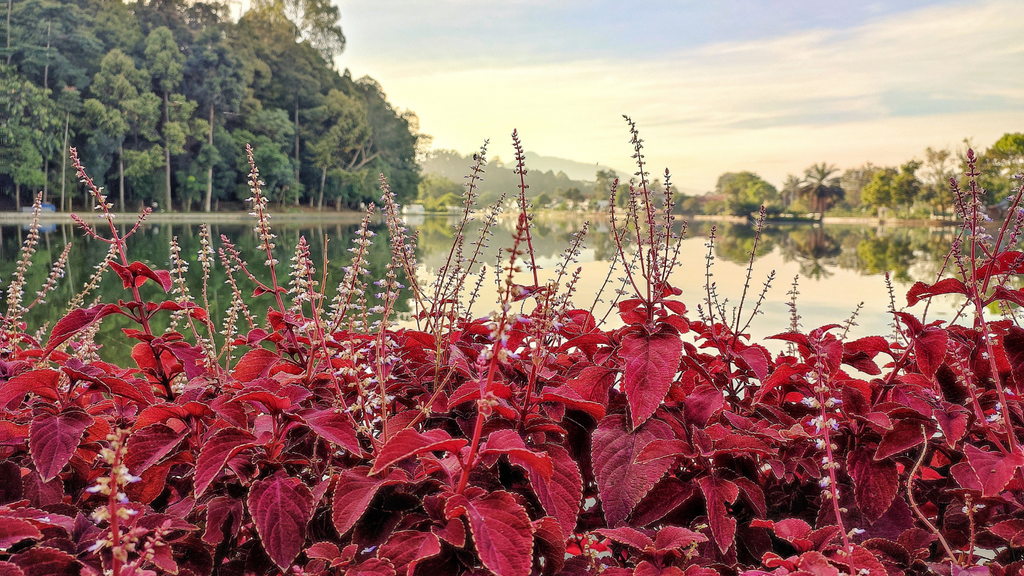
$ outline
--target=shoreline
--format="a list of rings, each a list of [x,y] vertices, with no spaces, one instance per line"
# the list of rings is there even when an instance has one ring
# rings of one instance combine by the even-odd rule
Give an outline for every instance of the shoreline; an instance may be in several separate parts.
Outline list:
[[[826,216],[821,221],[809,221],[767,220],[767,224],[783,224],[804,225],[808,224],[845,225],[936,227],[957,226],[957,221],[864,217]],[[253,218],[247,211],[231,212],[155,212],[147,216],[146,222],[158,224],[169,223],[194,223],[198,222],[240,224],[250,222]],[[272,220],[284,223],[308,222],[329,223],[359,223],[364,215],[361,211],[300,212],[269,212]],[[681,220],[738,223],[751,222],[750,216],[692,214],[676,216]],[[103,221],[94,214],[83,213],[40,212],[38,221],[48,223],[74,223],[70,215],[75,213],[87,221]],[[543,211],[536,212],[545,216],[565,219],[606,217],[608,212]],[[32,222],[32,212],[0,212],[0,224],[25,224]],[[138,213],[113,213],[117,223],[135,223]],[[452,216],[444,213],[428,213],[404,216],[433,217]]]
[[[155,212],[148,215],[145,220],[146,223],[162,224],[169,223],[217,223],[242,224],[256,220],[247,212]],[[312,221],[326,223],[359,223],[365,213],[352,211],[339,212],[332,211],[330,212],[269,212],[272,221],[291,223]],[[98,213],[78,212],[40,212],[38,221],[48,223],[75,223],[70,216],[76,214],[88,223],[102,222],[106,220],[98,217]],[[0,212],[0,224],[24,224],[31,223],[33,216],[31,212]],[[117,224],[125,223],[134,224],[139,213],[123,213],[113,212]]]

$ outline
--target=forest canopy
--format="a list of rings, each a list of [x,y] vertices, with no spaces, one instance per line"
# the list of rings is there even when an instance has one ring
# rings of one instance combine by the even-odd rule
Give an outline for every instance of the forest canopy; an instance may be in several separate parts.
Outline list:
[[[413,112],[397,110],[388,102],[383,88],[370,77],[353,79],[347,69],[339,73],[333,62],[346,46],[338,9],[327,0],[256,0],[239,19],[230,18],[229,5],[179,0],[154,0],[125,3],[120,0],[11,0],[6,35],[0,43],[0,116],[8,119],[0,129],[0,200],[15,208],[30,202],[38,190],[65,210],[86,200],[66,163],[62,150],[77,147],[81,160],[118,209],[134,210],[142,205],[181,210],[210,210],[222,202],[238,202],[248,197],[246,145],[251,145],[270,199],[282,205],[303,203],[313,206],[357,207],[376,199],[379,174],[384,174],[400,200],[415,198],[420,175],[416,160],[418,121]]]

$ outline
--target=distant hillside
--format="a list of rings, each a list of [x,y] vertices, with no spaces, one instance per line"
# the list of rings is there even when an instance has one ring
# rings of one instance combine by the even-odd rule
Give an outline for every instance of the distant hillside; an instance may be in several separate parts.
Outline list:
[[[591,164],[557,157],[545,156],[532,152],[526,151],[525,156],[528,169],[542,171],[563,172],[572,179],[588,181],[594,181],[596,171],[614,171],[621,180],[628,180],[630,176],[628,173],[606,166],[595,163]]]
[[[590,165],[557,158],[545,157],[527,152],[528,184],[528,195],[532,198],[545,192],[554,199],[561,191],[576,187],[582,194],[589,196],[593,194],[593,187],[598,165],[593,165],[587,178],[573,178],[563,168],[568,168],[577,174],[581,174],[581,167]],[[423,174],[436,174],[462,184],[474,163],[472,156],[463,156],[455,150],[432,150],[420,163]],[[519,180],[513,170],[514,165],[492,160],[487,164],[479,190],[484,197],[496,197],[503,193],[511,195],[516,193]],[[556,165],[560,168],[557,172],[553,169]]]

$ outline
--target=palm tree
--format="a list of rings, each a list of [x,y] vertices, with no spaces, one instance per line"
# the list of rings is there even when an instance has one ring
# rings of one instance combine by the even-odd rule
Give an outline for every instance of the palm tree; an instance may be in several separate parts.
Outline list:
[[[832,176],[839,171],[836,166],[823,163],[813,165],[805,170],[803,184],[800,190],[800,196],[807,198],[811,204],[812,210],[816,213],[823,213],[844,197],[845,192],[839,184],[840,180],[838,176]]]

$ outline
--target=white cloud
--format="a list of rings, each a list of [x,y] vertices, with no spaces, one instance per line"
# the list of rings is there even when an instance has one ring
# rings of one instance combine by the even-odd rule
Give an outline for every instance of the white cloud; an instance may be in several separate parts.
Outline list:
[[[789,172],[797,173],[811,163],[826,160],[846,167],[868,161],[892,165],[922,152],[925,146],[955,145],[966,135],[985,146],[1004,132],[1024,130],[1024,78],[1019,74],[1024,58],[1024,2],[1005,0],[922,9],[889,16],[848,30],[812,30],[764,41],[719,43],[667,54],[655,60],[600,59],[506,67],[482,64],[471,56],[446,62],[418,60],[414,54],[401,62],[364,56],[348,62],[355,74],[369,73],[382,82],[394,104],[417,111],[423,131],[434,136],[434,146],[473,151],[485,137],[499,144],[491,149],[504,156],[510,155],[507,135],[517,126],[528,149],[547,154],[628,168],[629,148],[621,113],[629,113],[638,122],[653,166],[669,166],[682,186],[707,190],[722,171],[751,169],[778,183]]]

